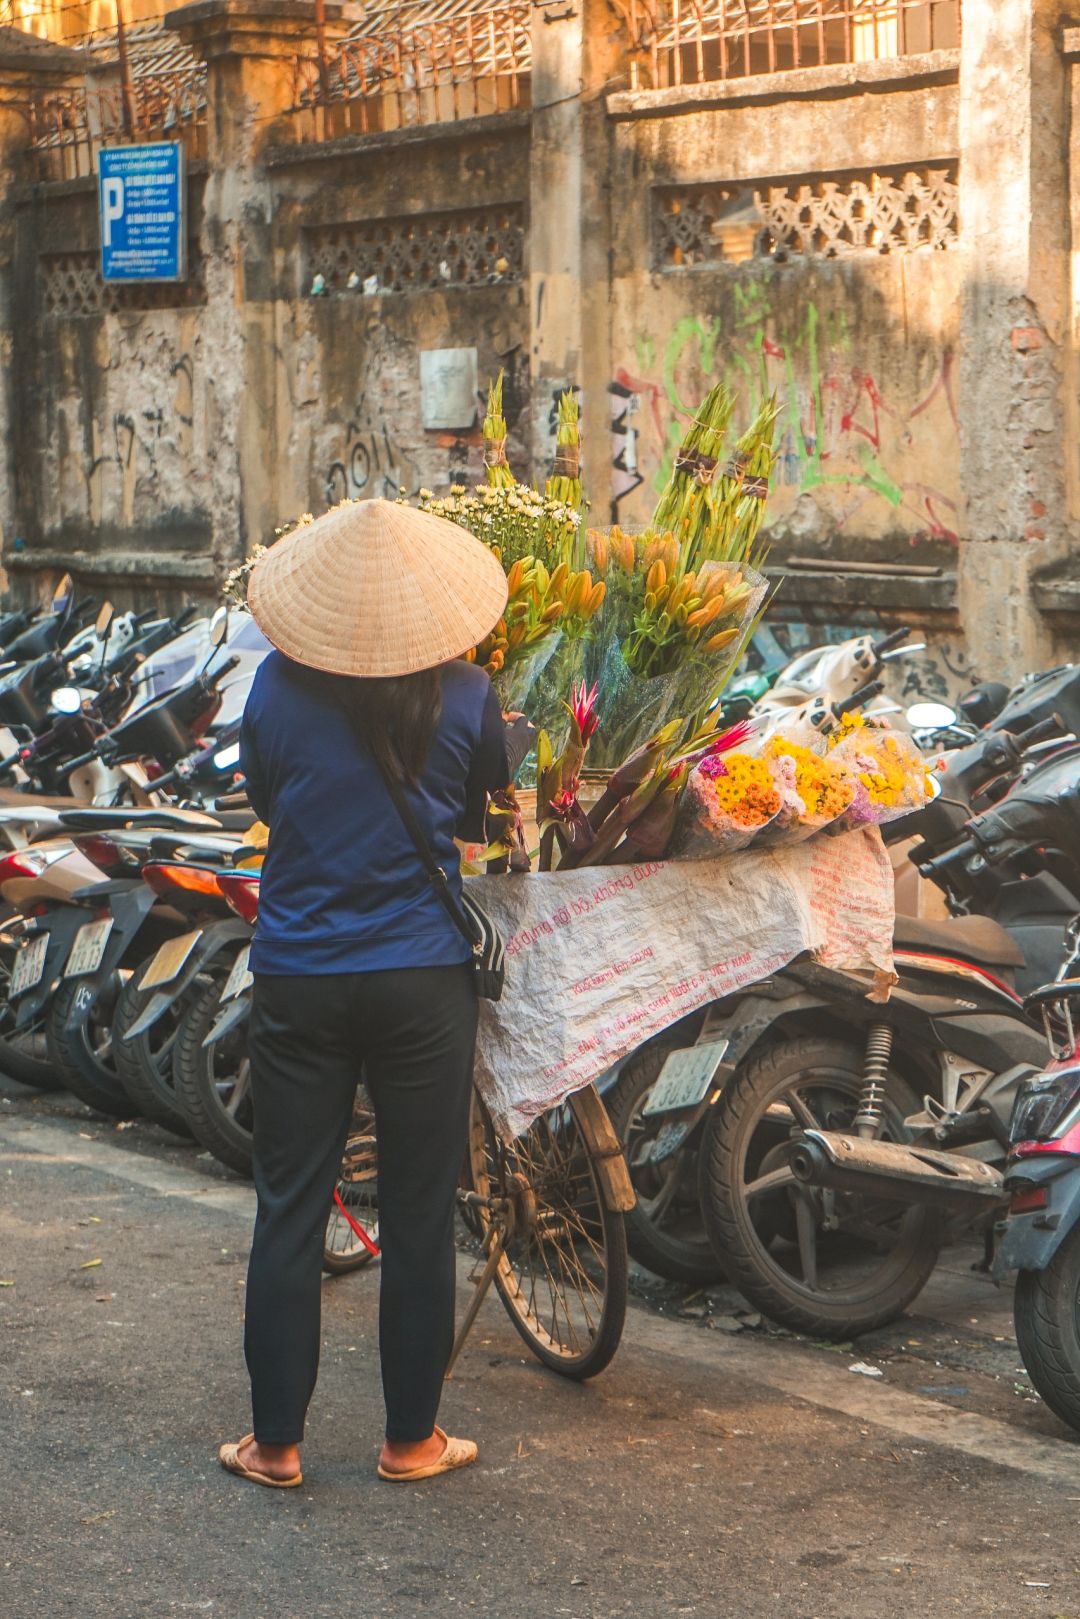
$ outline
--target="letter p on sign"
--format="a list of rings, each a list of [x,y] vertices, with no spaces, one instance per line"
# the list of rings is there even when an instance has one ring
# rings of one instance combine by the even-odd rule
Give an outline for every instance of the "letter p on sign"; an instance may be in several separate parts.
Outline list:
[[[103,181],[102,194],[102,223],[104,243],[108,246],[112,246],[112,223],[123,218],[124,208],[124,181],[120,178],[110,178]]]

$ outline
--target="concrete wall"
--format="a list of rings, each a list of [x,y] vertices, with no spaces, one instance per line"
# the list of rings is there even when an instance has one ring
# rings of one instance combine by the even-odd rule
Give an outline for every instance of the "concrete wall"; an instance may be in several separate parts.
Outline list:
[[[959,296],[964,272],[958,240],[945,250],[864,251],[833,257],[793,255],[785,264],[759,258],[715,266],[653,267],[652,189],[836,174],[844,184],[882,169],[921,168],[957,157],[957,87],[952,85],[900,85],[887,94],[850,94],[841,99],[799,101],[764,113],[760,105],[719,106],[678,116],[624,116],[612,125],[612,277],[610,327],[615,420],[623,413],[623,388],[641,401],[632,415],[639,485],[615,472],[619,516],[639,520],[649,512],[693,408],[709,386],[723,379],[740,399],[736,420],[746,422],[762,391],[775,392],[781,404],[779,477],[769,507],[776,540],[810,541],[845,554],[876,555],[880,549],[957,538],[959,478],[955,383]],[[625,437],[615,432],[612,453],[625,455]]]
[[[327,227],[364,221],[455,214],[464,228],[476,209],[503,202],[528,207],[528,129],[505,128],[434,142],[395,134],[372,137],[359,146],[280,150],[273,159],[272,281],[266,290],[272,309],[273,339],[266,383],[277,455],[268,471],[264,524],[301,510],[319,511],[336,499],[446,488],[451,481],[475,482],[483,475],[481,428],[486,380],[505,368],[504,402],[511,431],[509,457],[522,473],[528,470],[527,438],[522,417],[528,402],[528,322],[524,279],[419,292],[385,292],[366,297],[361,289],[312,297],[311,243]],[[424,431],[422,420],[419,356],[424,350],[476,348],[480,386],[472,429]]]
[[[208,70],[207,164],[192,170],[196,279],[185,292],[126,293],[117,311],[45,313],[42,272],[68,252],[85,268],[97,242],[93,189],[83,182],[29,186],[14,160],[0,167],[0,353],[11,356],[0,397],[6,432],[0,480],[4,562],[33,588],[65,564],[146,595],[212,588],[219,573],[282,522],[344,496],[439,488],[480,476],[482,396],[486,380],[504,366],[512,465],[539,482],[550,468],[552,398],[567,384],[582,390],[585,477],[596,521],[646,519],[689,413],[711,383],[724,378],[739,395],[741,421],[762,387],[781,400],[780,458],[770,507],[775,565],[789,574],[774,613],[798,635],[909,621],[933,643],[929,682],[944,692],[975,677],[1015,674],[1073,650],[1080,610],[1077,552],[1080,299],[1069,277],[1077,229],[1080,38],[1061,0],[995,0],[994,8],[968,7],[961,50],[660,91],[630,90],[624,23],[607,0],[538,6],[533,30],[532,111],[298,144],[300,126],[288,114],[293,56],[312,41],[311,0],[194,0],[170,21]],[[680,262],[656,247],[658,208],[713,186],[759,194],[836,184],[857,235],[856,189],[931,171],[947,176],[950,216],[930,245],[900,245],[895,231],[852,252],[819,240],[809,251]],[[452,249],[483,208],[515,208],[525,231],[514,264],[465,284],[374,293],[337,283],[316,297],[311,282],[328,231],[359,229],[446,228]],[[476,349],[479,381],[473,426],[424,430],[419,356],[439,348]],[[18,147],[20,88],[7,99],[0,60],[0,157]]]
[[[35,550],[84,551],[99,558],[115,549],[147,548],[159,553],[185,554],[208,550],[212,537],[210,484],[214,450],[214,419],[205,394],[207,358],[203,335],[204,308],[198,301],[179,307],[135,306],[114,312],[78,313],[79,293],[71,290],[61,311],[49,311],[48,288],[84,280],[98,250],[97,197],[89,186],[78,183],[21,210],[18,235],[17,313],[13,349],[14,387],[21,405],[13,424],[18,496],[16,537],[32,555]],[[196,237],[201,213],[201,180],[195,176],[190,189]]]

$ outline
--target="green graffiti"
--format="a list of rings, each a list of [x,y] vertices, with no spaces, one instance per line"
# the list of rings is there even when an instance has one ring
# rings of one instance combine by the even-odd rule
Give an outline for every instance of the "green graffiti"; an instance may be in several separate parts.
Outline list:
[[[730,319],[686,317],[678,321],[663,347],[659,381],[671,411],[659,465],[651,484],[659,493],[667,483],[689,417],[704,389],[722,380],[740,400],[741,414],[754,407],[760,395],[776,390],[782,405],[779,426],[785,483],[801,492],[829,486],[863,487],[896,507],[902,503],[903,490],[883,466],[874,445],[860,443],[843,469],[830,469],[826,416],[826,379],[835,367],[836,356],[851,350],[852,337],[848,313],[843,307],[821,311],[813,300],[803,304],[800,312],[774,307],[767,282],[748,279],[734,283]],[[646,375],[655,371],[656,346],[651,335],[642,332],[635,343],[639,371]]]

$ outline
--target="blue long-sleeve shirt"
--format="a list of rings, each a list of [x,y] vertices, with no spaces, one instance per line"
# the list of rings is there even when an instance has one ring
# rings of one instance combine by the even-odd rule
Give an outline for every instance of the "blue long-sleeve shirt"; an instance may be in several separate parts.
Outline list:
[[[468,960],[469,950],[434,891],[373,759],[362,750],[344,710],[317,678],[275,650],[267,656],[255,676],[241,728],[241,762],[253,808],[270,829],[251,964],[253,971],[270,975],[336,973],[456,964]],[[500,706],[486,673],[474,666],[455,661],[442,669],[442,711],[422,776],[406,792],[435,858],[460,893],[459,857],[453,838],[482,839],[485,798],[510,780]]]

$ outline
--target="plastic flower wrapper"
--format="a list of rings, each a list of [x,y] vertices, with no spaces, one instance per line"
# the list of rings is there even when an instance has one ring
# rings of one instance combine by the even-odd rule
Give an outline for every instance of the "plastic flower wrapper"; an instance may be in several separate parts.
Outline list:
[[[842,763],[824,752],[824,741],[820,751],[796,743],[779,733],[771,737],[758,751],[774,770],[782,799],[781,810],[775,826],[768,835],[770,841],[798,841],[824,830],[837,821],[851,807],[855,794],[855,783]]]
[[[773,767],[766,760],[745,752],[710,753],[694,767],[689,776],[670,853],[677,858],[709,858],[740,851],[776,822],[782,811],[783,796]]]
[[[732,563],[706,562],[696,572],[686,567],[686,554],[673,535],[650,532],[635,537],[616,527],[606,536],[593,531],[588,538],[595,566],[606,561],[607,598],[599,632],[586,665],[588,677],[596,682],[602,734],[592,762],[612,766],[675,716],[701,713],[718,695],[743,653],[747,628],[754,623],[766,591],[766,580],[752,569]]]
[[[845,713],[838,728],[828,740],[828,758],[846,771],[855,786],[851,805],[832,825],[837,830],[892,821],[923,806],[931,796],[930,777],[924,758],[906,735],[867,723],[863,716]]]

